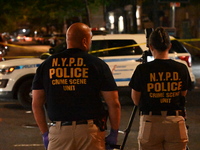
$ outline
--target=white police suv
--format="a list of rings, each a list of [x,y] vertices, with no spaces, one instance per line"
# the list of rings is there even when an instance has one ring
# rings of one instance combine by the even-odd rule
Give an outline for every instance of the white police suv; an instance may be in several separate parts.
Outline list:
[[[131,76],[137,65],[143,62],[141,58],[144,51],[149,49],[146,46],[146,38],[145,34],[108,34],[106,35],[94,35],[92,41],[92,45],[90,53],[100,58],[106,62],[109,66],[113,74],[115,80],[119,89],[120,96],[125,95],[130,96],[130,89],[128,86]],[[27,58],[8,60],[0,62],[0,98],[18,99],[21,104],[25,107],[30,107],[32,99],[31,92],[31,86],[33,78],[37,68],[44,60],[43,58],[45,55],[40,58]],[[191,65],[191,56],[183,45],[171,36],[172,47],[170,51],[170,58],[183,63],[187,65],[189,70],[192,81],[195,83],[195,78],[192,72]],[[49,53],[51,54],[56,53],[65,49],[67,45],[64,43],[53,48],[50,48]]]

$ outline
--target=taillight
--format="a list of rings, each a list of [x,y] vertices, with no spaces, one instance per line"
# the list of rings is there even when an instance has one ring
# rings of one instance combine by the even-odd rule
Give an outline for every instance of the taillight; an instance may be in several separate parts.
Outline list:
[[[191,57],[189,56],[179,56],[178,58],[184,61],[186,61],[187,64],[190,68],[191,66]]]

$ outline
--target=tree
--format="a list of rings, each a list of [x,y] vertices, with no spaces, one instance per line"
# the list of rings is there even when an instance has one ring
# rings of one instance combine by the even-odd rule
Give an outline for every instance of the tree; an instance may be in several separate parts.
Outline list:
[[[84,0],[86,1],[80,0],[33,0],[25,0],[27,1],[21,0],[15,0],[10,1],[4,0],[0,0],[0,5],[4,7],[0,10],[1,15],[0,18],[0,32],[6,32],[4,31],[10,32],[18,28],[18,27],[27,26],[34,30],[38,29],[37,30],[43,26],[44,26],[48,27],[53,25],[54,26],[59,27],[57,28],[62,29],[63,24],[66,20],[70,20],[71,18],[78,17],[80,21],[84,21],[88,24],[90,24],[89,19],[89,6],[93,4],[94,9],[100,5],[105,4],[106,4],[106,0]]]

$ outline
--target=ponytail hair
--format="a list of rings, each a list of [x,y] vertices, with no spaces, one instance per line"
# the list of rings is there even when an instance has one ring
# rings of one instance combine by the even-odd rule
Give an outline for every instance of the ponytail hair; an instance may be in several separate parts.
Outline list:
[[[159,27],[155,29],[150,35],[149,40],[149,44],[153,46],[156,50],[161,51],[165,51],[168,47],[169,49],[169,47],[171,43],[168,33],[165,31],[163,27]]]

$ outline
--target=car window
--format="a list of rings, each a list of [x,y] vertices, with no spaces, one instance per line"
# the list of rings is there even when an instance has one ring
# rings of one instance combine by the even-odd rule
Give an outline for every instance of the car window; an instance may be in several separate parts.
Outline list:
[[[172,45],[172,46],[169,52],[170,53],[175,53],[173,52],[182,53],[188,53],[187,49],[178,41],[177,40],[173,40],[171,41]]]
[[[138,46],[125,47],[124,46],[132,45],[134,44],[138,44],[133,40],[94,40],[96,41],[92,41],[92,45],[91,50],[92,54],[98,56],[115,56],[132,55],[141,55],[143,53],[142,49]],[[114,48],[115,47],[124,47],[124,48],[117,49],[113,50],[106,50],[102,52],[97,52],[93,53],[94,51],[104,49],[110,48]]]

